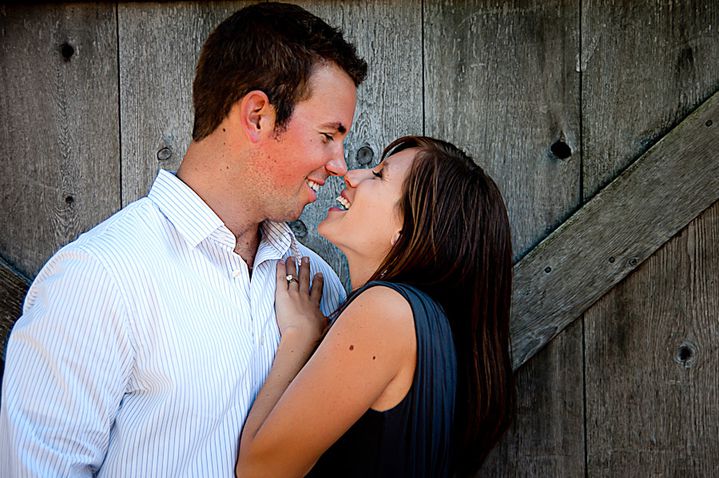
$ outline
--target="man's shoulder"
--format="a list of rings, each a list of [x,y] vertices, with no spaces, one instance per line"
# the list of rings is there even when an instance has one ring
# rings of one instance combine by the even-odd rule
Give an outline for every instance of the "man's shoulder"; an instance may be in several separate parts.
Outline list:
[[[155,205],[148,198],[144,197],[128,205],[117,212],[60,249],[55,256],[61,256],[74,253],[82,253],[93,257],[102,262],[111,259],[115,262],[124,258],[136,258],[151,253],[152,249],[158,245],[158,240],[167,234],[164,229],[161,214]]]

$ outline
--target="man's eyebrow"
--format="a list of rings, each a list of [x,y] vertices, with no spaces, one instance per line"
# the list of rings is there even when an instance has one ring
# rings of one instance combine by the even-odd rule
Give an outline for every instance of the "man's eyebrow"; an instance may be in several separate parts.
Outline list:
[[[345,126],[340,122],[329,122],[331,123],[326,123],[320,126],[324,128],[329,128],[337,130],[339,133],[344,134],[347,130]]]

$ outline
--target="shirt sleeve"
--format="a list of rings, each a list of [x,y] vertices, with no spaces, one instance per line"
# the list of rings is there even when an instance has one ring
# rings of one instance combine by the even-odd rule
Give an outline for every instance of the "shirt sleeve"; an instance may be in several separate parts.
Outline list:
[[[22,316],[13,328],[8,344],[0,410],[0,468],[9,476],[89,476],[97,472],[106,454],[111,429],[131,372],[133,357],[126,319],[125,303],[116,283],[99,261],[89,253],[77,248],[65,248],[55,255],[42,270],[28,292]]]

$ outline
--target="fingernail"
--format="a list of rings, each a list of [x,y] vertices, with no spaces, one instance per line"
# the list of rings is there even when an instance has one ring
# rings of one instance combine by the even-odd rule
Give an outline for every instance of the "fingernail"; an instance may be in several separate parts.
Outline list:
[[[316,275],[317,277],[322,278],[323,278],[323,276],[322,272],[317,272]]]
[[[306,257],[302,257],[302,262],[305,263],[309,263],[309,257],[305,256]]]

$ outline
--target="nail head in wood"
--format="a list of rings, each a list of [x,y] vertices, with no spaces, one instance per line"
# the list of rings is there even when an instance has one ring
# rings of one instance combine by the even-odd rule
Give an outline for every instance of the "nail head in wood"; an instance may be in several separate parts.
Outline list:
[[[171,158],[172,154],[172,150],[168,147],[163,147],[158,151],[156,156],[159,161],[165,161]]]
[[[364,145],[358,149],[356,157],[357,157],[357,162],[361,165],[366,165],[371,163],[375,154],[369,145]]]

